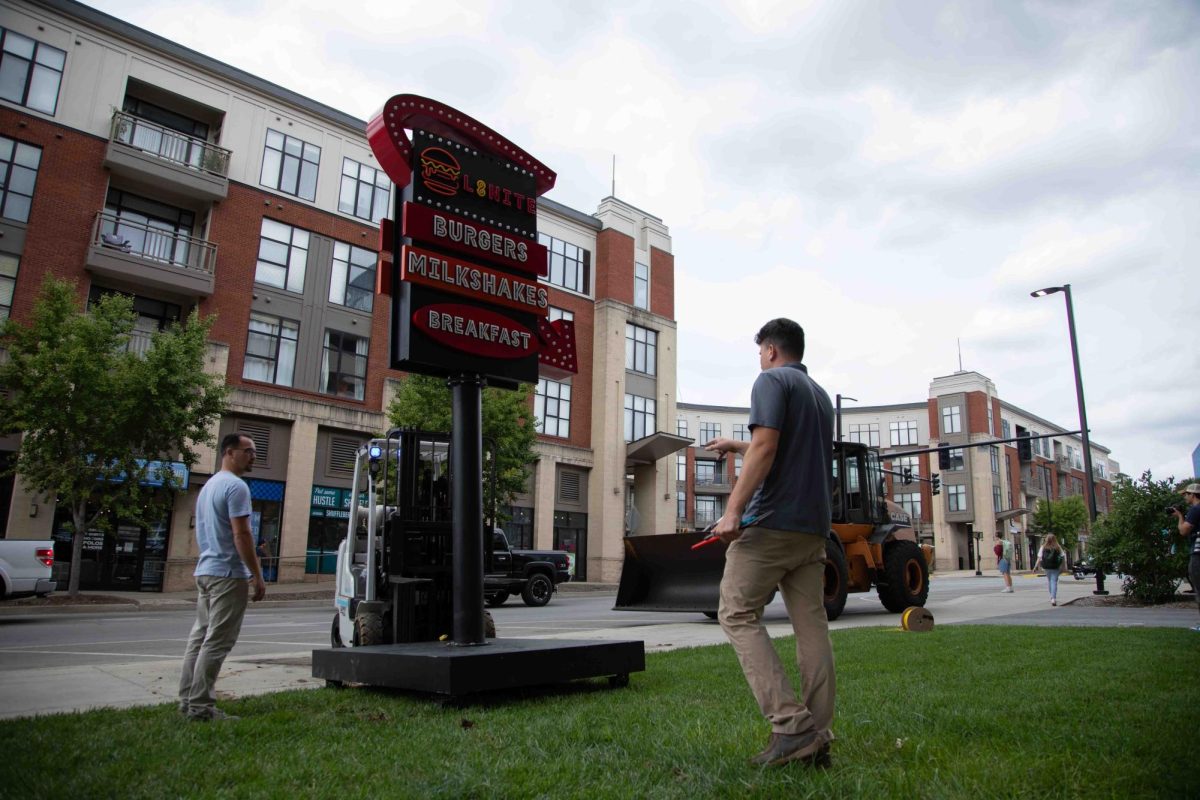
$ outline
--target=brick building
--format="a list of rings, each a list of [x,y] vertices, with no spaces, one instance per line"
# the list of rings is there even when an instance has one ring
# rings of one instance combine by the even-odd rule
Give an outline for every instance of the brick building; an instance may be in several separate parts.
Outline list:
[[[270,552],[270,576],[293,581],[325,570],[347,515],[353,453],[359,442],[386,429],[385,411],[402,375],[389,369],[390,301],[374,293],[379,219],[390,213],[396,190],[377,166],[365,138],[365,122],[70,0],[2,1],[0,115],[0,314],[25,319],[47,273],[75,280],[82,304],[110,290],[133,296],[139,320],[130,348],[144,347],[150,333],[185,317],[194,308],[214,317],[207,365],[231,386],[229,407],[214,433],[242,432],[254,440],[260,457],[249,478],[254,504],[253,527]],[[509,534],[521,545],[571,549],[579,579],[614,580],[619,572],[624,534],[632,521],[639,530],[669,529],[676,508],[666,458],[679,445],[656,424],[675,417],[674,269],[669,232],[661,220],[611,196],[591,215],[546,199],[539,203],[538,238],[548,247],[551,318],[569,316],[576,324],[580,373],[567,381],[539,381],[535,402],[541,428],[530,489],[513,504]],[[113,519],[116,536],[88,533],[82,566],[84,587],[176,590],[188,586],[196,556],[191,511],[198,489],[217,466],[217,454],[209,448],[173,499],[172,512],[148,529]],[[33,496],[16,476],[0,483],[0,533],[10,538],[66,537],[53,498]],[[20,439],[0,439],[0,457],[9,461]]]

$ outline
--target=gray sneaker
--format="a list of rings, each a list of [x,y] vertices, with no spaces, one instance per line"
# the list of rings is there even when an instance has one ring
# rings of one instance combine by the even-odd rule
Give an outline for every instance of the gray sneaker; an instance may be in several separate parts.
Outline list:
[[[187,720],[197,722],[224,721],[235,721],[240,719],[240,717],[226,713],[216,707],[195,713],[191,712],[187,714]]]

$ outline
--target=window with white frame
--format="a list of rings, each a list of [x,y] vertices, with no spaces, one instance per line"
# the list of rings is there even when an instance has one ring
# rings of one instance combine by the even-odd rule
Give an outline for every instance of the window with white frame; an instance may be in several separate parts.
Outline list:
[[[986,398],[985,397],[988,421],[988,428],[987,432],[989,436],[994,436],[994,425],[993,406],[991,398]]]
[[[993,494],[993,502],[994,512],[998,513],[1003,510],[1001,486],[994,484],[992,488]]]
[[[0,252],[0,322],[8,319],[11,312],[16,280],[19,269],[19,259],[16,255]]]
[[[743,461],[743,456],[739,454],[735,454],[734,459],[734,477],[740,477],[742,469]]]
[[[967,511],[966,488],[964,485],[952,485],[946,487],[948,507],[948,511]]]
[[[998,474],[1000,470],[1000,452],[999,447],[993,445],[989,447],[991,470],[994,474]]]
[[[721,423],[707,422],[701,421],[699,425],[700,433],[699,443],[703,444],[721,436]]]
[[[677,461],[676,480],[682,482],[686,481],[686,454],[677,454]]]
[[[848,441],[857,442],[870,446],[879,447],[880,443],[880,423],[851,423],[849,426]]]
[[[965,466],[965,460],[964,449],[960,448],[948,450],[947,454],[949,461],[949,465],[946,469],[950,471],[962,471]]]
[[[635,264],[634,279],[634,306],[641,309],[649,309],[649,266],[640,262]]]
[[[918,456],[904,456],[891,459],[892,467],[893,472],[900,473],[900,475],[893,475],[894,484],[898,483],[903,485],[903,475],[907,469],[910,475],[914,480],[920,475],[919,460]]]
[[[550,436],[569,438],[570,422],[571,388],[570,384],[543,378],[539,379],[535,392],[534,414],[537,419],[537,432]]]
[[[367,312],[372,312],[377,255],[372,251],[341,242],[335,242],[329,292],[329,302]]]
[[[321,391],[327,394],[359,400],[364,400],[369,339],[338,331],[327,330],[325,335],[322,370],[322,382]]]
[[[548,306],[548,321],[553,322],[560,320],[574,321],[574,313],[575,312],[552,306]]]
[[[242,378],[285,386],[292,386],[299,327],[297,322],[252,311],[250,316],[248,336]]]
[[[626,393],[624,403],[624,435],[627,442],[641,439],[656,432],[656,403],[654,399]]]
[[[676,432],[678,436],[687,437],[688,435],[688,421],[684,418],[677,418],[677,430]]]
[[[918,443],[918,428],[915,420],[904,420],[900,421],[894,421],[889,423],[890,444],[893,446],[910,445],[914,445]]]
[[[1012,438],[1010,421],[1001,417],[1001,438]]]
[[[314,200],[321,151],[318,146],[268,128],[266,138],[260,180],[261,185],[310,201]]]
[[[962,429],[961,416],[961,407],[957,406],[947,406],[942,409],[942,433],[946,434],[961,433]]]
[[[548,275],[543,279],[556,286],[586,295],[590,293],[590,251],[546,234],[538,233],[538,242],[546,247],[548,252]]]
[[[914,520],[920,519],[922,506],[921,503],[921,494],[917,492],[915,493],[904,493],[892,495],[894,502],[901,506],[910,516]]]
[[[626,346],[625,369],[649,375],[656,375],[657,332],[627,322],[626,327]]]
[[[751,441],[751,436],[750,431],[747,424],[743,423],[733,423],[733,429],[732,438],[738,441]]]
[[[1083,469],[1082,460],[1082,448],[1069,448],[1069,451],[1071,458],[1070,462],[1073,468],[1078,469]]]
[[[338,207],[338,211],[376,223],[388,213],[390,194],[390,181],[384,171],[344,157],[340,185]]]
[[[697,496],[695,500],[695,524],[697,528],[706,527],[717,521],[720,516],[718,509],[717,498],[712,496]]]
[[[260,245],[254,282],[303,294],[309,245],[309,234],[306,230],[263,218],[260,237]]]
[[[59,91],[65,65],[66,52],[39,41],[4,28],[0,28],[0,98],[19,105],[50,115],[55,115]]]
[[[0,136],[0,217],[19,222],[28,222],[42,151],[40,147]]]

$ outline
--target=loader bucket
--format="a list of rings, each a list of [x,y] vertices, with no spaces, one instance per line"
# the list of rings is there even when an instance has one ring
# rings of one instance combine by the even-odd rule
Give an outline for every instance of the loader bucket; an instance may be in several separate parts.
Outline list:
[[[691,546],[708,537],[704,532],[626,536],[624,540],[625,551],[623,566],[614,610],[649,611],[684,611],[716,613],[719,602],[719,587],[725,563],[726,544],[718,542],[693,550]]]

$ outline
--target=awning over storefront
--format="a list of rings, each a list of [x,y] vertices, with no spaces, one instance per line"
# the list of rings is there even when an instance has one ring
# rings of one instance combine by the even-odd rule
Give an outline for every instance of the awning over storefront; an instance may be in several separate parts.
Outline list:
[[[1017,517],[1029,513],[1029,510],[1025,508],[1015,508],[997,513],[995,517],[996,521],[1003,521],[1016,518]]]
[[[694,440],[690,438],[664,432],[658,432],[626,444],[626,467],[652,464],[660,459],[687,447],[693,444]]]

